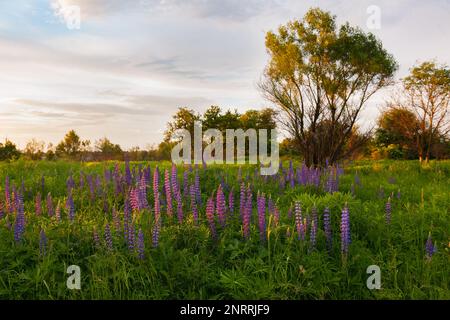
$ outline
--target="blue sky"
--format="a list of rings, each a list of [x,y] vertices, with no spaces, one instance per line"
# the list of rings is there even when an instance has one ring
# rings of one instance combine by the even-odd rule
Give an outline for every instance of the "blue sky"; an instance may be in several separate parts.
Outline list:
[[[381,29],[371,30],[401,65],[396,78],[403,77],[415,62],[431,59],[450,65],[450,0],[418,1],[381,1],[349,0],[345,1],[251,0],[22,0],[13,1],[0,0],[0,139],[9,138],[22,147],[33,137],[49,142],[57,143],[68,129],[73,128],[84,138],[94,141],[105,136],[127,148],[133,146],[143,147],[160,141],[167,122],[179,106],[187,106],[203,112],[211,104],[241,110],[269,106],[256,87],[268,59],[264,46],[265,33],[292,19],[300,19],[310,7],[315,6],[328,10],[337,16],[338,22],[348,21],[368,31],[366,24],[369,15],[366,11],[369,5],[377,5],[381,11]],[[362,115],[361,126],[367,127],[373,124],[387,93],[383,92],[372,99]],[[80,29],[68,29],[70,16],[65,15],[72,6],[77,6],[81,12]]]

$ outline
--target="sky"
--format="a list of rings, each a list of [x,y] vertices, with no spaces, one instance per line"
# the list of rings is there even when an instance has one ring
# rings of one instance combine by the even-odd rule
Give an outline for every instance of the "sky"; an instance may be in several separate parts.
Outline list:
[[[293,19],[301,19],[310,7],[319,7],[337,16],[338,23],[348,22],[376,35],[389,53],[393,54],[400,67],[395,77],[400,80],[416,62],[434,59],[441,63],[450,64],[450,0],[369,1],[363,0],[163,0],[0,0],[0,142],[7,138],[13,141],[22,149],[32,137],[57,144],[69,129],[75,129],[80,136],[93,142],[105,136],[125,149],[136,146],[145,148],[161,141],[167,123],[179,107],[185,106],[202,113],[210,104],[242,111],[272,106],[263,97],[257,86],[268,60],[264,44],[265,33]],[[372,126],[387,96],[385,91],[373,97],[366,106],[359,124],[364,128]],[[379,28],[371,28],[367,23],[373,16],[370,5],[379,7]]]

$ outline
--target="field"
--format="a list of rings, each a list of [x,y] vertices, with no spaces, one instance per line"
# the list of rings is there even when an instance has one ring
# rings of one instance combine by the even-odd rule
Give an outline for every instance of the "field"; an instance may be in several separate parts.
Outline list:
[[[432,162],[421,167],[417,161],[361,161],[320,170],[309,169],[299,163],[284,162],[282,170],[274,177],[259,176],[257,166],[221,166],[177,167],[175,171],[169,162],[149,163],[95,163],[18,161],[0,164],[0,299],[450,299],[450,161]],[[69,290],[66,285],[68,265],[79,265],[81,272],[81,290]],[[381,289],[369,290],[366,285],[369,265],[378,265],[381,271]]]

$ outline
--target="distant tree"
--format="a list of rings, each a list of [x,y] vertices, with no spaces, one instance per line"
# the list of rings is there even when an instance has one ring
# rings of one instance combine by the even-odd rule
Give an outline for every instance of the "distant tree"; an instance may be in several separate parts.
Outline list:
[[[178,109],[178,111],[172,116],[173,120],[167,124],[167,129],[164,135],[164,139],[166,142],[171,140],[173,135],[177,129],[185,129],[189,131],[192,138],[194,133],[194,122],[201,119],[200,115],[193,110],[188,108],[183,107]]]
[[[106,155],[111,155],[120,154],[123,152],[119,144],[113,144],[108,138],[104,137],[96,142],[95,147],[96,151],[98,151]]]
[[[436,62],[428,61],[412,68],[409,75],[403,79],[403,85],[405,92],[404,106],[415,113],[418,119],[419,127],[417,138],[417,148],[420,162],[425,157],[426,162],[428,162],[433,146],[440,136],[447,136],[450,132],[450,112],[449,108],[450,98],[450,69],[444,65],[438,65]]]
[[[81,147],[81,142],[80,138],[76,133],[74,130],[70,130],[65,136],[63,140],[57,145],[56,150],[57,155],[65,155],[71,157],[75,157],[80,153]]]
[[[47,149],[45,156],[46,159],[52,161],[56,159],[55,148],[53,144],[48,142]]]
[[[19,158],[20,157],[20,153],[15,144],[9,140],[7,139],[6,139],[4,144],[0,142],[0,161],[9,160],[14,160]]]
[[[39,141],[34,138],[27,142],[24,152],[27,157],[32,160],[39,160],[43,158],[45,149],[45,142],[43,141]]]
[[[361,110],[370,97],[380,89],[392,83],[397,64],[393,58],[382,46],[381,42],[371,33],[365,33],[358,28],[352,27],[347,23],[337,28],[336,17],[319,9],[310,9],[301,21],[293,21],[284,26],[279,27],[278,33],[268,32],[265,43],[270,59],[260,86],[266,98],[278,106],[281,112],[279,120],[302,153],[307,165],[323,165],[327,159],[332,163],[343,157],[343,151],[352,132]],[[328,148],[316,147],[321,140]],[[326,124],[327,130],[320,130]]]
[[[402,158],[411,159],[417,157],[418,153],[417,152],[416,143],[420,125],[416,115],[411,111],[404,107],[396,105],[390,104],[380,115],[377,121],[377,128],[375,132],[374,144],[379,148],[385,148],[392,146],[398,150],[397,154],[400,153]]]

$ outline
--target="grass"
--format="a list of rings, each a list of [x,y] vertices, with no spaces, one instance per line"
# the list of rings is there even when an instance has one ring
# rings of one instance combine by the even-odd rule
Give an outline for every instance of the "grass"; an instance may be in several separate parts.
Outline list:
[[[130,253],[122,235],[113,232],[114,251],[108,251],[104,243],[99,247],[94,245],[92,231],[95,226],[103,239],[104,224],[112,219],[110,210],[103,213],[103,201],[123,212],[123,195],[114,196],[112,185],[106,188],[106,196],[97,196],[96,201],[89,201],[88,188],[76,189],[74,193],[76,217],[74,222],[68,221],[65,211],[61,223],[46,215],[45,196],[50,192],[55,203],[59,200],[63,206],[67,195],[66,180],[71,173],[78,185],[80,172],[99,175],[102,179],[105,168],[114,168],[115,162],[98,163],[40,162],[19,161],[10,163],[0,163],[0,202],[4,203],[4,182],[7,175],[18,188],[24,182],[25,190],[26,231],[20,244],[14,241],[14,213],[0,219],[0,299],[450,299],[450,161],[431,162],[428,166],[421,166],[415,161],[359,161],[346,165],[344,173],[339,180],[339,192],[330,194],[316,188],[301,186],[280,188],[278,181],[254,176],[254,167],[243,166],[243,176],[249,175],[255,200],[257,190],[271,195],[281,213],[280,225],[274,226],[272,217],[267,216],[268,240],[262,244],[259,238],[255,203],[252,217],[251,236],[248,241],[243,240],[239,212],[239,186],[237,180],[238,166],[212,166],[199,170],[203,205],[200,210],[200,224],[196,226],[186,205],[184,223],[168,219],[163,208],[162,213],[164,219],[158,247],[152,248],[153,213],[146,211],[135,215],[135,225],[141,227],[145,235],[145,260],[139,260],[136,253]],[[204,205],[208,196],[217,188],[221,180],[234,191],[236,211],[223,231],[216,222],[219,234],[218,241],[212,240],[205,216]],[[316,250],[310,250],[308,240],[298,241],[293,217],[288,218],[287,211],[294,201],[301,201],[304,213],[309,213],[314,205],[319,209],[319,228]],[[339,224],[341,211],[346,202],[350,212],[352,242],[346,259],[340,252]],[[331,254],[326,251],[322,214],[326,206],[330,207],[333,236],[333,248]],[[381,290],[369,290],[366,286],[367,275],[366,270],[369,265],[378,265],[381,270]],[[66,284],[68,266],[74,264],[81,267],[81,290],[68,290]],[[430,259],[426,259],[425,244],[430,231],[438,251]],[[44,215],[35,216],[34,197],[39,191],[43,196]],[[41,255],[39,249],[39,231],[45,229],[48,240],[47,254]],[[388,225],[385,221],[385,206],[388,196],[392,194],[392,222]],[[143,163],[161,169],[170,168],[169,163]],[[355,174],[360,178],[361,186],[355,184]],[[148,200],[152,202],[152,190],[148,191]],[[46,177],[43,190],[41,176]],[[181,167],[177,178],[182,179]],[[192,183],[194,171],[189,177]],[[400,189],[400,200],[396,195]]]

